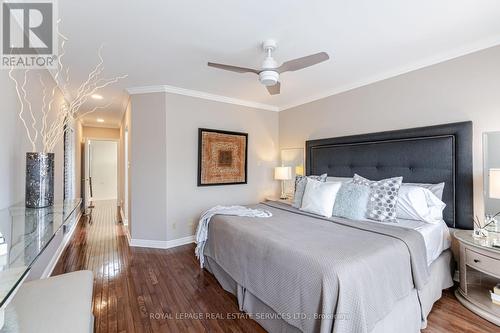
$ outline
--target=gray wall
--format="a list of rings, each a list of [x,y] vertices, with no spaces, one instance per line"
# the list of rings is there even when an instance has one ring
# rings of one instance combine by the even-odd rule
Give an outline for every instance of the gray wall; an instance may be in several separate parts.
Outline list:
[[[267,196],[276,194],[278,183],[273,180],[273,168],[277,165],[278,157],[278,113],[246,107],[173,94],[166,95],[167,118],[167,236],[169,240],[188,236],[193,234],[201,212],[218,204],[224,205],[245,204],[257,203]],[[198,143],[198,131],[200,127],[242,132],[248,133],[248,184],[201,187],[197,187]]]
[[[302,147],[305,140],[407,128],[459,121],[472,120],[474,124],[474,173],[475,213],[481,215],[483,211],[482,188],[482,132],[500,130],[500,47],[495,47],[359,88],[280,112],[280,148]]]
[[[18,104],[13,85],[7,75],[7,71],[4,70],[0,72],[0,89],[2,92],[2,110],[0,113],[0,203],[0,209],[7,207],[17,201],[21,200],[23,192],[19,186],[22,182],[19,168],[21,167],[22,156],[21,149],[24,149],[24,134],[21,130],[21,124],[17,121]]]
[[[131,162],[129,170],[131,180],[130,184],[133,198],[130,209],[130,231],[132,239],[145,240],[157,240],[162,241],[166,240],[166,166],[166,125],[165,94],[142,94],[133,96],[131,100],[131,118],[134,133],[131,143]]]
[[[83,134],[82,134],[84,138],[105,139],[116,139],[116,140],[120,139],[120,129],[118,128],[93,127],[89,126],[83,126]]]
[[[131,180],[131,213],[130,226],[132,239],[155,240],[163,241],[177,239],[193,235],[201,212],[217,204],[250,204],[259,202],[267,196],[276,194],[278,184],[273,179],[273,169],[278,160],[278,113],[196,98],[166,93],[131,95],[131,118],[129,126],[132,125],[130,170]],[[248,184],[204,187],[197,187],[198,143],[198,130],[201,127],[244,132],[249,133],[248,168]]]

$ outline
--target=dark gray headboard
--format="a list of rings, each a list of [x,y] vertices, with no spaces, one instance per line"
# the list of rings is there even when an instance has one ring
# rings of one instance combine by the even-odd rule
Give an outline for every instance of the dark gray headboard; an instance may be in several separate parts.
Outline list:
[[[397,176],[403,176],[404,183],[435,183],[446,182],[442,200],[447,204],[444,213],[444,218],[448,226],[463,229],[473,229],[473,192],[472,153],[472,122],[461,122],[434,126],[341,137],[306,141],[306,171],[307,175],[326,173],[330,176],[343,177],[352,177],[355,173],[370,179],[377,180]]]

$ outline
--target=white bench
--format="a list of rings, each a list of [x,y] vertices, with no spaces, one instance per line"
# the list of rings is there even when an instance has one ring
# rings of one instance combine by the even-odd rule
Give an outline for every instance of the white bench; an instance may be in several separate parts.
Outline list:
[[[93,290],[93,275],[91,271],[79,271],[43,279],[23,283],[10,304],[6,307],[5,322],[2,332],[45,333],[86,333],[93,332],[92,296]]]

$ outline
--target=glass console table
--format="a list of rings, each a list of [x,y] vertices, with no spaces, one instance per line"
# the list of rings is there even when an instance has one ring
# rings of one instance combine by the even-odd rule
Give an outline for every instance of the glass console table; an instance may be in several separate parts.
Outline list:
[[[3,325],[3,311],[21,284],[28,275],[31,267],[43,252],[59,230],[71,227],[69,224],[75,223],[75,219],[70,219],[78,210],[81,204],[81,198],[57,203],[51,207],[39,209],[30,209],[25,207],[24,203],[15,205],[0,211],[0,244],[0,264],[0,329]]]

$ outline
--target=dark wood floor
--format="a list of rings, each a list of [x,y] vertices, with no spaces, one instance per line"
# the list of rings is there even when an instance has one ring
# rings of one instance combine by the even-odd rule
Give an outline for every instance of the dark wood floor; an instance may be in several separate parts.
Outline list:
[[[53,275],[84,269],[92,270],[95,276],[93,308],[96,332],[265,332],[258,324],[238,311],[236,300],[232,295],[223,291],[211,274],[200,270],[194,255],[194,245],[189,245],[167,250],[136,248],[129,248],[122,225],[116,222],[116,207],[113,202],[98,202],[94,211],[94,218],[91,226],[83,218],[78,226],[72,241],[63,254],[54,271]],[[446,291],[442,299],[436,303],[430,315],[428,328],[422,332],[429,333],[456,332],[500,332],[498,327],[473,314],[461,305],[450,291]]]

